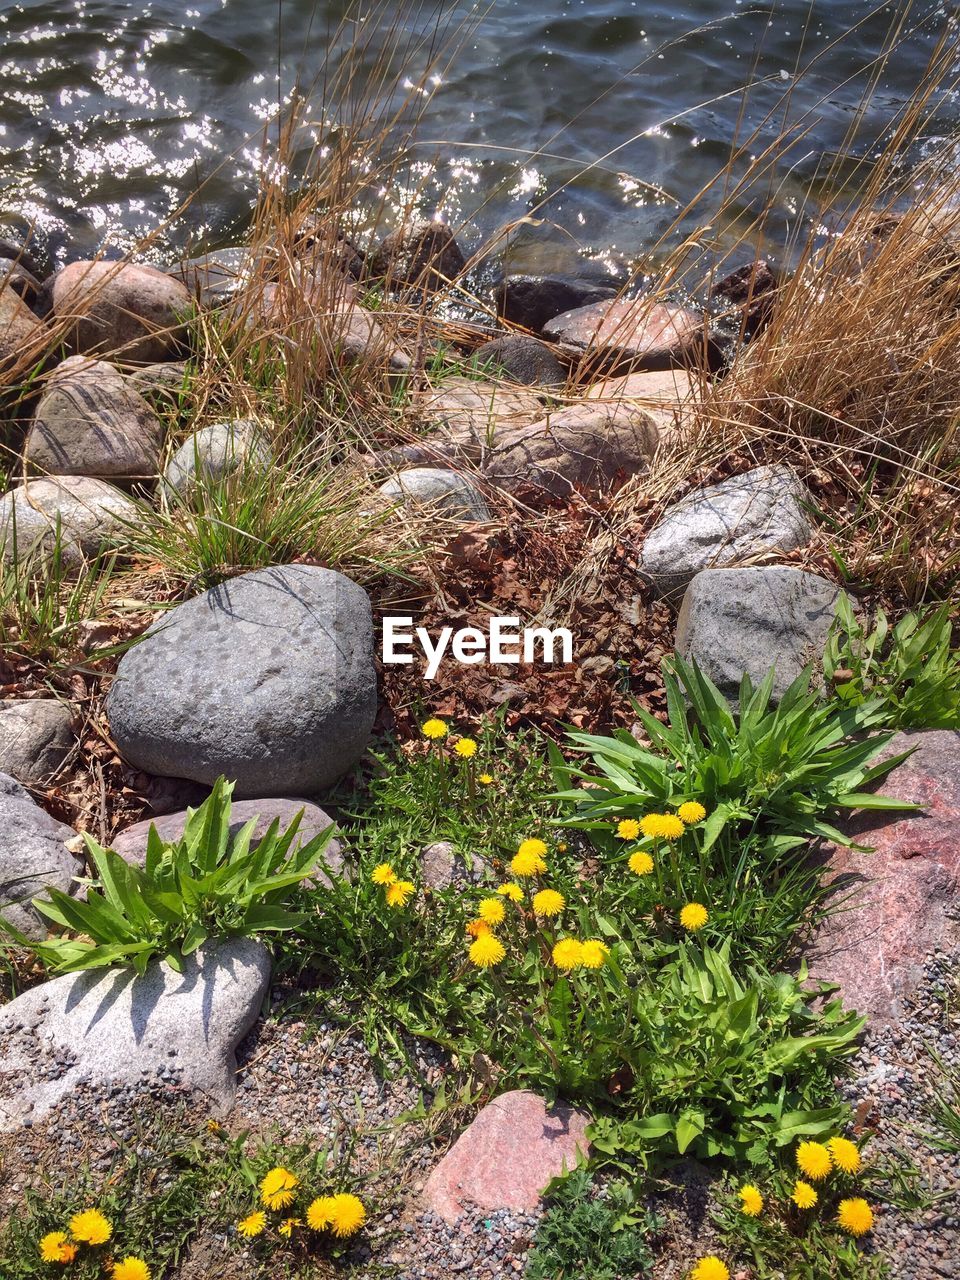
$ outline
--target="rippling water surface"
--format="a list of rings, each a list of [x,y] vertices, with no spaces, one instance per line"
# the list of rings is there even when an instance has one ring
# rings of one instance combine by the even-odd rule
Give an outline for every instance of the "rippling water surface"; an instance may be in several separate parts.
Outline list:
[[[493,0],[430,80],[417,149],[403,179],[422,188],[424,205],[466,225],[467,239],[480,237],[535,207],[546,225],[521,233],[516,251],[523,266],[568,265],[579,255],[611,263],[652,243],[684,204],[725,164],[734,140],[759,129],[754,151],[775,139],[787,116],[810,126],[803,143],[781,161],[774,201],[785,229],[817,174],[843,144],[869,76],[896,22],[903,28],[858,127],[857,151],[868,154],[916,88],[947,16],[932,4],[876,6],[853,0],[783,0],[767,5],[741,0],[688,0],[674,4],[621,0]],[[0,7],[0,151],[5,207],[43,225],[56,257],[77,257],[104,244],[121,249],[151,230],[200,186],[200,194],[169,235],[176,242],[225,243],[241,229],[255,189],[264,130],[297,83],[313,104],[333,31],[346,14],[364,17],[364,7],[322,0],[189,0],[186,6],[164,0],[138,5],[108,0],[46,0]],[[407,30],[426,36],[438,22],[462,23],[471,11],[458,4],[442,4],[409,18]],[[389,88],[400,97],[430,61],[423,47],[404,68],[394,67]],[[947,133],[960,113],[944,92],[938,128]],[[383,27],[381,45],[394,40],[379,9],[366,16]],[[743,216],[769,193],[758,190],[744,197]]]

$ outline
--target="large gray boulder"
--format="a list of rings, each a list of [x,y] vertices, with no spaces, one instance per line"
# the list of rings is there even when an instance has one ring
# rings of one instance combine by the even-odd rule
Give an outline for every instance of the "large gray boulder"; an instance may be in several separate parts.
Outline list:
[[[400,503],[414,507],[428,506],[445,517],[470,522],[487,522],[493,517],[481,493],[461,475],[444,468],[408,468],[379,487],[380,494],[391,504]]]
[[[707,567],[726,567],[797,548],[808,541],[813,531],[803,505],[811,497],[790,466],[764,466],[691,493],[666,511],[659,522],[648,534],[643,547],[642,570],[658,590],[666,594],[683,590],[695,574]]]
[[[31,899],[42,895],[48,886],[73,894],[77,887],[72,877],[82,874],[83,864],[67,849],[67,842],[76,838],[73,829],[56,821],[37,805],[20,783],[8,775],[0,772],[0,913],[8,922],[33,939],[45,937],[47,925],[31,905]]]
[[[305,799],[283,797],[233,801],[231,808],[230,835],[234,839],[249,820],[258,819],[250,846],[255,847],[260,842],[275,819],[279,820],[281,833],[287,829],[297,815],[303,813],[291,853],[335,824],[334,820],[320,807]],[[113,838],[110,846],[131,864],[141,866],[145,864],[148,837],[151,827],[155,827],[162,840],[173,843],[182,836],[189,814],[183,810],[133,824]],[[323,863],[333,872],[339,874],[345,869],[341,842],[334,837],[329,840],[323,854]],[[315,878],[322,883],[329,882],[319,863]]]
[[[182,323],[191,305],[191,296],[182,282],[150,265],[84,260],[63,267],[45,283],[43,292],[54,320],[72,320],[67,341],[75,354],[118,352],[125,362],[150,363],[173,358],[178,354],[183,331]]]
[[[204,482],[216,484],[235,471],[249,467],[267,469],[272,459],[271,445],[262,425],[254,419],[237,419],[217,422],[197,430],[174,453],[165,469],[163,477],[166,487],[183,497],[195,483],[198,471]]]
[[[67,359],[59,366],[41,398],[25,442],[24,457],[31,468],[49,475],[76,475],[115,479],[147,479],[156,475],[163,434],[161,423],[149,406],[113,364],[80,356]]]
[[[378,708],[371,608],[365,591],[342,574],[326,569],[291,564],[247,573],[170,610],[121,660],[106,703],[113,738],[127,761],[145,772],[211,784],[220,774],[236,781],[237,798],[316,793],[336,781],[361,757]]]
[[[543,402],[533,389],[511,388],[492,381],[456,377],[445,380],[439,388],[423,390],[411,403],[412,412],[426,425],[436,428],[436,435],[421,443],[427,447],[449,448],[451,454],[478,461],[483,452],[505,436],[541,420],[545,410]]]
[[[789,567],[702,570],[692,580],[683,598],[676,629],[676,649],[686,660],[694,660],[725,695],[735,699],[744,672],[757,685],[773,666],[776,671],[772,695],[778,700],[808,663],[819,661],[835,614],[839,592],[835,585],[822,577]]]
[[[75,743],[72,727],[73,716],[69,707],[56,699],[22,699],[0,702],[0,772],[10,775],[27,786],[38,786],[45,782],[63,763]]]
[[[4,559],[23,558],[34,554],[48,558],[53,554],[59,529],[61,556],[64,563],[73,567],[107,547],[124,541],[127,523],[136,519],[139,509],[137,502],[107,482],[87,477],[52,477],[32,480],[0,497],[0,554]]]
[[[22,994],[0,1010],[0,1132],[10,1132],[43,1119],[58,1102],[82,1081],[131,1085],[170,1077],[204,1097],[216,1114],[225,1115],[235,1099],[236,1047],[256,1020],[270,981],[270,953],[254,939],[238,938],[209,945],[186,961],[181,975],[159,960],[151,963],[142,977],[125,968],[90,970],[53,979]]]

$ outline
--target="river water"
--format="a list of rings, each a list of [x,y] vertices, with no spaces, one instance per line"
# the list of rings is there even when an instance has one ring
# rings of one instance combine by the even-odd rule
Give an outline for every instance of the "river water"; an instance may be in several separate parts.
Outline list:
[[[757,131],[746,152],[759,155],[792,121],[804,138],[780,156],[771,182],[758,182],[702,234],[723,239],[763,200],[775,206],[770,234],[787,236],[811,192],[826,200],[849,180],[850,161],[838,170],[831,163],[855,124],[854,158],[874,151],[916,89],[950,14],[937,4],[874,5],[856,0],[782,0],[767,5],[743,0],[493,0],[481,14],[458,2],[414,9],[330,0],[150,0],[142,5],[106,0],[28,0],[0,6],[0,155],[4,209],[38,222],[59,260],[131,245],[200,188],[200,194],[166,235],[178,246],[227,243],[243,230],[272,117],[299,84],[313,124],[349,109],[320,88],[324,73],[354,40],[366,75],[386,48],[396,55],[383,85],[393,101],[412,91],[421,113],[416,146],[384,198],[398,206],[415,187],[424,208],[463,225],[465,240],[475,243],[505,223],[534,212],[542,225],[522,227],[511,250],[518,266],[569,268],[579,257],[612,268],[650,248],[689,200],[725,165],[735,144]],[[935,96],[939,114],[926,133],[948,135],[960,114],[950,84]],[[721,201],[712,193],[687,218],[687,232],[709,225]],[[857,111],[872,75],[875,79],[865,110]]]

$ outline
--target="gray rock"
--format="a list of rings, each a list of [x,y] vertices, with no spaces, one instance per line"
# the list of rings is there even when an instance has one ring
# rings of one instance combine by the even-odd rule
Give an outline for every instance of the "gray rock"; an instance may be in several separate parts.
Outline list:
[[[253,419],[239,419],[231,421],[220,421],[199,429],[179,447],[166,466],[163,477],[166,486],[180,496],[184,496],[195,482],[198,466],[204,482],[216,484],[235,471],[252,467],[265,471],[272,461],[272,448],[262,425]]]
[[[180,346],[183,319],[190,307],[191,297],[184,284],[162,271],[146,265],[87,260],[72,263],[56,272],[44,285],[45,298],[54,320],[75,319],[68,336],[69,347],[77,354],[120,352],[126,362],[151,363],[177,357]]]
[[[492,519],[492,515],[480,492],[464,478],[455,472],[437,468],[413,468],[402,472],[380,486],[379,493],[391,503],[408,503],[414,506],[429,505],[444,516],[465,521],[485,522]]]
[[[187,371],[187,362],[170,361],[143,366],[132,371],[127,380],[132,389],[152,403],[176,404],[180,396],[184,394]]]
[[[30,466],[49,475],[75,475],[117,479],[149,478],[156,475],[163,434],[160,422],[144,399],[130,385],[116,367],[106,362],[73,356],[60,364],[39,402],[24,447],[24,457]]]
[[[819,661],[835,612],[839,592],[833,582],[798,569],[783,567],[705,570],[694,576],[683,599],[676,629],[676,649],[686,660],[694,660],[727,697],[736,698],[744,672],[757,686],[772,666],[777,670],[772,694],[776,700],[809,663]]]
[[[647,536],[643,548],[642,569],[660,592],[671,593],[684,589],[695,574],[708,567],[727,567],[801,546],[811,538],[812,528],[801,503],[810,496],[794,471],[788,466],[764,466],[692,493],[668,509]]]
[[[21,784],[7,774],[0,774],[0,915],[29,937],[36,939],[46,936],[46,924],[30,904],[31,899],[41,895],[47,887],[54,887],[72,895],[77,890],[73,877],[82,874],[83,864],[67,849],[67,841],[75,839],[75,832],[69,827],[56,821],[37,805]]]
[[[605,494],[621,486],[628,479],[645,470],[658,445],[658,431],[653,418],[641,408],[625,403],[611,407],[599,402],[577,404],[550,415],[530,427],[502,436],[500,444],[488,454],[483,471],[489,480],[512,494],[532,487],[555,497],[567,497],[576,491],[592,495]]]
[[[392,284],[419,284],[435,287],[459,275],[467,263],[450,228],[440,222],[416,221],[387,235],[373,256],[370,266],[373,276],[385,276]]]
[[[113,737],[126,760],[145,772],[211,784],[221,774],[237,781],[236,798],[313,794],[335,782],[359,759],[367,743],[377,709],[371,606],[364,590],[336,571],[292,564],[247,573],[172,609],[122,658],[106,702]]]
[[[281,834],[302,810],[301,824],[291,852],[334,825],[334,820],[322,809],[308,800],[291,797],[233,801],[231,809],[230,833],[233,838],[251,818],[258,818],[252,842],[254,847],[265,835],[272,821],[279,818]],[[189,815],[185,810],[136,823],[114,837],[111,847],[129,862],[141,866],[145,863],[148,834],[153,825],[164,841],[175,842],[182,834]],[[336,875],[344,871],[343,849],[339,839],[331,838],[323,852],[323,861]],[[320,883],[328,883],[319,863],[316,878]]]
[[[456,377],[445,380],[439,388],[426,390],[415,397],[411,407],[424,424],[436,427],[437,437],[422,442],[422,446],[447,447],[452,454],[476,460],[505,434],[535,423],[542,419],[545,410],[543,402],[533,390],[505,387],[495,382]]]
[[[71,709],[63,703],[53,699],[24,700],[0,702],[0,773],[11,775],[26,786],[39,786],[61,766],[74,745]]]
[[[219,307],[230,301],[249,281],[251,273],[250,251],[239,246],[217,250],[182,261],[168,270],[168,274],[184,284],[191,295],[204,307],[209,309]]]
[[[590,304],[615,298],[617,291],[615,287],[574,278],[527,275],[511,275],[498,284],[494,292],[498,313],[509,322],[540,333],[546,323],[561,314]]]
[[[567,379],[567,367],[559,361],[549,345],[535,338],[519,336],[508,336],[485,343],[476,349],[472,356],[478,365],[493,364],[499,372],[512,382],[533,386],[563,386]]]
[[[9,283],[5,283],[0,289],[0,369],[11,369],[19,363],[25,365],[38,357],[49,334],[43,323],[38,319]]]
[[[104,546],[121,543],[125,535],[124,520],[134,520],[139,510],[139,504],[118,489],[104,481],[86,477],[58,477],[31,480],[0,498],[0,553],[6,559],[12,559],[15,552],[19,558],[34,554],[50,557],[56,545],[58,520],[62,558],[65,564],[74,565],[96,555]]]
[[[236,1047],[255,1022],[271,978],[270,953],[256,940],[239,938],[209,945],[186,961],[182,975],[155,960],[141,977],[129,969],[91,970],[59,977],[23,993],[0,1010],[0,1046],[5,1069],[0,1084],[0,1131],[12,1132],[28,1121],[37,1123],[82,1080],[133,1085],[169,1075],[204,1097],[217,1114],[226,1115],[236,1095]]]
[[[478,859],[474,856],[469,867],[465,858],[451,841],[438,841],[424,847],[421,853],[421,871],[423,883],[432,889],[443,890],[455,885],[462,887],[471,884],[479,883],[482,878],[482,868]]]

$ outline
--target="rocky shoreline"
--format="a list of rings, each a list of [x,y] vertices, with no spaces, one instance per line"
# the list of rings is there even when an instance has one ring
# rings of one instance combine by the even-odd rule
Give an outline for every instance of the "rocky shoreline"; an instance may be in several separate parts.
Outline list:
[[[230,839],[255,818],[254,844],[304,810],[296,849],[341,819],[331,789],[366,762],[370,743],[431,698],[430,686],[410,684],[400,699],[376,656],[377,623],[414,577],[395,583],[363,538],[410,550],[404,569],[435,559],[417,608],[433,599],[461,622],[489,605],[554,621],[561,606],[531,587],[553,573],[550,522],[573,527],[564,570],[584,567],[603,537],[619,556],[604,582],[604,604],[648,637],[651,656],[591,654],[596,684],[622,687],[618,713],[639,737],[631,696],[665,719],[657,659],[672,651],[704,672],[735,707],[745,675],[758,686],[770,671],[775,702],[812,662],[819,672],[842,595],[814,517],[826,481],[741,440],[691,470],[678,462],[703,430],[712,390],[772,322],[782,282],[760,259],[715,284],[701,311],[568,278],[507,277],[493,290],[485,318],[455,319],[434,306],[469,263],[447,226],[417,222],[363,252],[341,233],[316,225],[281,251],[232,248],[161,269],[133,262],[74,262],[47,276],[28,245],[0,242],[0,372],[4,374],[6,490],[0,497],[0,553],[5,573],[63,582],[109,560],[156,576],[131,604],[126,583],[96,603],[123,603],[128,618],[99,635],[95,608],[76,652],[53,677],[49,652],[0,651],[0,910],[19,933],[40,944],[49,923],[32,903],[47,888],[84,900],[91,863],[82,830],[142,869],[153,819],[166,842],[181,838],[193,809],[223,776],[236,784]],[[36,967],[11,968],[11,996],[0,1008],[0,1221],[23,1194],[85,1162],[102,1188],[140,1112],[181,1108],[172,1127],[199,1144],[218,1132],[342,1144],[385,1213],[342,1258],[356,1277],[522,1276],[544,1208],[540,1192],[586,1147],[588,1115],[525,1089],[455,1099],[465,1064],[424,1041],[390,1078],[359,1037],[322,1020],[330,988],[312,980],[272,1010],[273,955],[262,939],[207,937],[178,971],[155,959],[141,976],[116,966],[41,980]],[[866,1040],[842,1089],[878,1156],[899,1160],[928,1116],[930,1047],[957,1066],[953,1006],[927,994],[951,979],[958,948],[955,903],[960,874],[960,732],[946,729],[901,733],[888,749],[913,753],[884,780],[884,792],[923,811],[847,829],[870,837],[871,856],[834,846],[824,854],[832,878],[859,886],[855,912],[830,918],[809,950],[812,973],[871,1016]],[[209,573],[156,574],[144,529],[189,536],[229,524],[215,501],[296,486],[289,466],[291,423],[263,414],[269,395],[221,404],[215,379],[198,389],[198,330],[213,351],[235,342],[259,377],[274,359],[288,379],[306,374],[315,436],[356,409],[368,433],[350,428],[324,446],[322,484],[335,469],[341,487],[315,511],[356,520],[359,573],[285,529],[284,554],[237,564],[225,552]],[[885,1207],[872,1237],[896,1280],[938,1280],[958,1274],[960,1172],[954,1155],[928,1161],[923,1215]],[[683,1189],[650,1207],[665,1210],[652,1276],[678,1280],[720,1239],[708,1211]],[[232,1227],[205,1225],[170,1277],[227,1280],[260,1274]],[[418,878],[428,894],[471,883],[457,848],[417,856]],[[344,823],[309,882],[317,891],[361,874]],[[561,721],[546,684],[498,682],[490,710],[539,699],[544,720]],[[507,547],[511,519],[527,530],[525,581]],[[479,564],[499,585],[483,603],[468,597]],[[88,794],[72,808],[62,780],[82,776]],[[675,477],[644,507],[643,487],[659,473]],[[616,503],[636,498],[643,516],[619,520]],[[588,688],[577,725],[597,729]],[[269,341],[282,353],[256,364]],[[761,1275],[744,1262],[736,1280]]]

